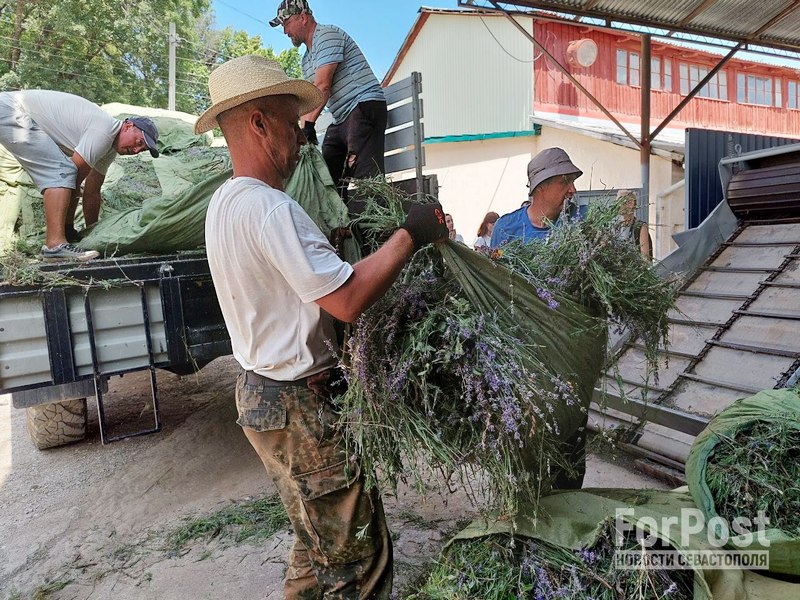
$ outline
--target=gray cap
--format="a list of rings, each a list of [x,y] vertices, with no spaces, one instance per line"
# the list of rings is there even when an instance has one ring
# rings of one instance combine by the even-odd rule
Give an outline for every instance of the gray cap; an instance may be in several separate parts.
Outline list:
[[[584,173],[574,165],[565,151],[560,148],[548,148],[537,154],[528,164],[529,193],[533,193],[534,189],[545,180],[553,176],[575,174],[577,179]]]
[[[153,158],[157,158],[160,155],[157,149],[158,133],[156,125],[149,117],[131,117],[125,120],[130,122],[140,130],[142,131],[145,142]]]

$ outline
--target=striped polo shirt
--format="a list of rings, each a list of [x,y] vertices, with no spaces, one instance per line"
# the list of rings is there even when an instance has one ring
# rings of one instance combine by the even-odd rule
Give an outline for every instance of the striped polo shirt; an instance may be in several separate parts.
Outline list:
[[[353,39],[341,28],[331,25],[318,24],[313,35],[311,48],[304,54],[302,61],[302,70],[304,78],[313,83],[315,79],[316,69],[327,64],[338,63],[332,82],[331,94],[327,104],[336,124],[343,122],[358,103],[372,100],[385,101],[385,97],[377,79],[360,49]]]

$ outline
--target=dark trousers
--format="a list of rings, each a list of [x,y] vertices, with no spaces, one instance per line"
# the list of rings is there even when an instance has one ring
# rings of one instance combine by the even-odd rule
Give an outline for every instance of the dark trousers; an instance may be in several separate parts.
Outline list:
[[[384,145],[387,116],[387,110],[385,101],[367,101],[358,104],[343,122],[329,126],[325,135],[322,147],[323,156],[341,197],[347,199],[347,186],[350,179],[372,177],[384,173]],[[348,164],[351,156],[355,157],[352,165]]]

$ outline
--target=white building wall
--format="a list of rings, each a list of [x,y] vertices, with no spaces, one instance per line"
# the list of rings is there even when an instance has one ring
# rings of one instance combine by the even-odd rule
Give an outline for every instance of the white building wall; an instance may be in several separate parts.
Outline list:
[[[533,101],[533,45],[503,16],[467,16],[432,13],[424,24],[389,84],[407,77],[414,71],[422,72],[425,137],[432,137],[530,130]],[[524,17],[517,21],[532,33],[534,20]]]
[[[506,138],[478,141],[430,144],[426,146],[426,173],[436,173],[440,187],[439,197],[446,212],[451,213],[457,230],[469,245],[475,239],[477,230],[486,212],[493,211],[503,214],[516,210],[527,197],[527,165],[530,159],[541,150],[551,147],[561,147],[568,153],[572,160],[585,174],[575,182],[577,191],[640,187],[640,168],[638,151],[576,133],[543,126],[541,135],[521,138]],[[672,161],[653,155],[651,165],[650,190],[666,190],[673,182]],[[656,258],[663,258],[674,246],[670,239],[674,226],[664,222],[662,226],[671,228],[668,234],[657,236],[663,242],[655,248]],[[657,239],[655,225],[657,221],[655,208],[651,203],[649,220],[653,241]]]

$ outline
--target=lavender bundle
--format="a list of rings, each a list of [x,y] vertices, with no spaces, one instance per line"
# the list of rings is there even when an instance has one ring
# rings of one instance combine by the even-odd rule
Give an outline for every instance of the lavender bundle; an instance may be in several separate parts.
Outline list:
[[[468,482],[471,468],[482,475],[481,496],[488,506],[512,515],[521,500],[535,502],[547,489],[556,469],[570,470],[563,458],[569,451],[563,442],[581,427],[603,364],[609,317],[638,331],[657,332],[651,339],[662,339],[674,293],[658,280],[632,244],[621,247],[622,259],[607,256],[617,244],[616,234],[605,211],[589,215],[589,224],[568,221],[554,230],[554,241],[534,246],[510,245],[490,258],[457,244],[444,243],[417,253],[393,288],[357,321],[345,346],[344,361],[350,390],[341,398],[342,418],[353,453],[358,453],[371,484],[392,489],[402,480],[425,490],[431,475],[441,472]],[[407,198],[380,179],[359,182],[359,197],[367,198],[365,210],[356,225],[366,231],[365,239],[382,240],[402,222]],[[666,298],[639,304],[648,295],[669,292]],[[564,245],[579,242],[570,258]]]
[[[359,453],[371,483],[394,489],[400,480],[413,483],[422,491],[430,474],[443,471],[446,476],[465,474],[461,467],[480,466],[487,481],[480,494],[491,504],[513,514],[520,499],[535,500],[555,467],[570,468],[563,464],[560,442],[564,410],[581,413],[583,403],[577,398],[573,384],[552,371],[537,357],[536,349],[513,335],[497,317],[482,314],[470,304],[434,249],[419,253],[407,268],[404,276],[381,300],[359,319],[346,345],[349,387],[341,402],[350,442]]]
[[[618,330],[627,330],[633,339],[641,339],[650,367],[656,369],[659,351],[667,346],[669,331],[668,312],[674,305],[678,284],[677,280],[660,277],[641,253],[637,244],[620,235],[622,225],[619,220],[620,202],[590,204],[586,219],[567,219],[553,228],[548,238],[528,243],[513,241],[492,252],[490,256],[500,264],[517,273],[537,287],[540,297],[556,306],[560,297],[569,297],[588,309],[599,314]]]
[[[694,574],[692,570],[643,569],[619,569],[614,562],[615,552],[647,553],[631,536],[622,547],[615,545],[610,527],[606,524],[595,546],[577,551],[538,540],[520,538],[515,540],[503,535],[454,542],[434,567],[427,579],[416,592],[408,596],[408,600],[505,600],[509,598],[530,599],[561,598],[565,599],[626,600],[630,598],[645,600],[688,600],[694,597]]]

